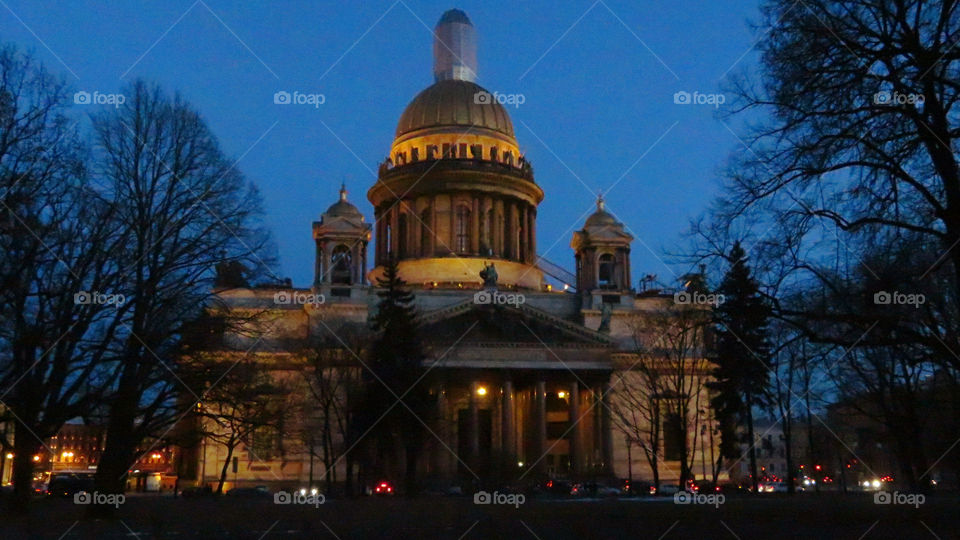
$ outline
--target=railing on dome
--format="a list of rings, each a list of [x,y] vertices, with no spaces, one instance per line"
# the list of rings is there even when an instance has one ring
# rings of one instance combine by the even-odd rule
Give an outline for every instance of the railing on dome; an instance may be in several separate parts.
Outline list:
[[[445,167],[449,166],[469,168],[475,170],[482,170],[486,169],[496,172],[507,172],[533,181],[533,168],[529,161],[523,160],[513,164],[483,159],[451,157],[438,157],[440,158],[422,159],[397,165],[389,157],[378,165],[378,174],[381,178],[392,173],[417,172],[423,173],[437,167]]]
[[[535,265],[547,275],[560,282],[564,287],[564,291],[576,292],[576,276],[572,273],[560,266],[548,260],[541,256],[538,256]]]

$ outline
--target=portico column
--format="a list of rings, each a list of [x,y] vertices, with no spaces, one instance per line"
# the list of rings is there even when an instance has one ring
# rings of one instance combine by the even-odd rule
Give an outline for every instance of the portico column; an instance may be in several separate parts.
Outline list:
[[[515,423],[514,391],[512,381],[508,379],[503,382],[501,402],[502,418],[501,448],[506,462],[511,466],[516,460]]]
[[[570,429],[570,459],[572,471],[576,473],[580,472],[582,468],[582,427],[580,421],[580,414],[579,391],[578,384],[575,380],[570,386],[569,407],[569,416],[571,424]]]
[[[436,414],[438,421],[437,427],[438,437],[445,445],[449,444],[449,438],[447,426],[447,401],[445,383],[441,380],[437,386]],[[446,449],[442,448],[435,448],[432,458],[436,472],[443,473],[448,472],[445,464],[448,462]]]
[[[600,435],[601,439],[601,452],[603,463],[603,472],[607,474],[614,474],[613,465],[613,452],[612,431],[610,407],[610,399],[609,395],[611,387],[609,382],[605,382],[599,388],[599,393],[598,398],[600,401],[599,406],[601,410]]]
[[[469,399],[469,450],[470,454],[468,462],[473,466],[477,463],[479,456],[479,406],[477,398],[478,383],[474,382],[469,387],[470,394]]]
[[[545,454],[547,450],[546,435],[547,435],[546,424],[546,384],[544,380],[538,380],[535,385],[535,416],[534,420],[535,438],[535,459],[537,463],[537,470],[543,473],[546,469],[546,465]]]

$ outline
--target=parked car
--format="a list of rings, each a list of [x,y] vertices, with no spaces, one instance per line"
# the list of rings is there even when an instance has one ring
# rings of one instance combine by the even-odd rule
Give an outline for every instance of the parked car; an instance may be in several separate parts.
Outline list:
[[[267,498],[272,497],[272,495],[266,486],[261,485],[254,487],[238,487],[227,491],[226,495],[232,497],[261,498]]]
[[[395,490],[393,484],[388,481],[382,481],[377,483],[372,490],[373,495],[387,496],[395,494]]]
[[[90,473],[54,473],[51,477],[45,492],[47,496],[68,497],[80,492],[93,492],[95,489],[94,474]]]
[[[622,490],[624,494],[636,496],[643,496],[656,495],[657,491],[655,485],[649,482],[637,481],[632,481],[626,480],[624,482]]]

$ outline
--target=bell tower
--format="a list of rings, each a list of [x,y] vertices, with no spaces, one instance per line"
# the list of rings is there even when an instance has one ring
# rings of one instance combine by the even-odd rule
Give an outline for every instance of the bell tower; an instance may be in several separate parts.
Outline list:
[[[613,215],[606,211],[603,196],[597,198],[597,210],[587,218],[583,229],[574,233],[571,244],[575,252],[576,266],[577,289],[584,297],[584,309],[599,309],[603,303],[612,304],[620,304],[622,296],[632,295],[630,272],[630,244],[633,238]]]
[[[328,208],[319,221],[313,223],[313,236],[316,246],[314,288],[320,290],[323,294],[338,297],[353,297],[356,290],[366,285],[367,245],[371,237],[371,228],[357,208],[347,200],[347,189],[342,184],[339,194],[339,200]]]

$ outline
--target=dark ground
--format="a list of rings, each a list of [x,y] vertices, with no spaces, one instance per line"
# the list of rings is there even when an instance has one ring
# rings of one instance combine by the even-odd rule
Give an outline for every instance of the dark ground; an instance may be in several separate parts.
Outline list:
[[[541,539],[545,540],[609,538],[687,539],[691,538],[744,539],[831,538],[844,539],[960,539],[960,496],[931,495],[921,507],[874,505],[872,495],[804,494],[791,497],[775,494],[758,497],[730,496],[722,507],[673,504],[672,498],[637,500],[529,500],[517,510],[513,506],[474,505],[471,497],[371,498],[327,501],[321,506],[274,505],[271,499],[204,498],[198,499],[174,499],[169,496],[130,496],[117,513],[116,519],[107,521],[84,520],[85,507],[73,504],[72,499],[36,500],[29,517],[4,515],[0,520],[0,540],[12,539],[223,539],[378,538],[401,539]]]

